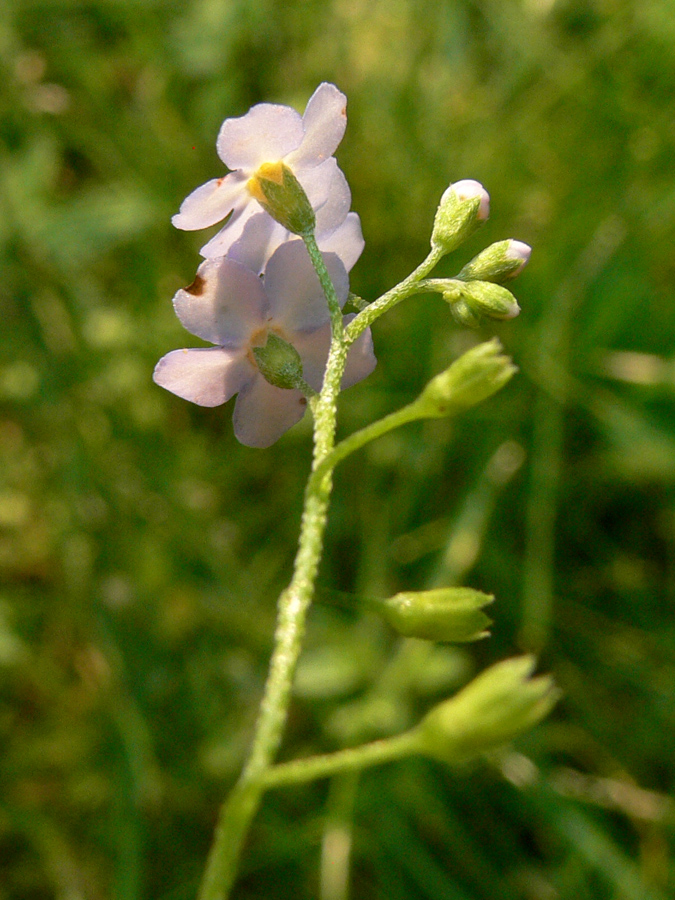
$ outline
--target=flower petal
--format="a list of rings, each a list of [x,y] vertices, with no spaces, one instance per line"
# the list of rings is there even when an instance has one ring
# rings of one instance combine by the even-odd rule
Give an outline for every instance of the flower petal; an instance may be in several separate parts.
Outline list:
[[[345,389],[355,384],[368,376],[374,369],[377,363],[374,352],[371,329],[367,327],[351,346],[348,352],[345,369],[340,388]],[[344,317],[345,326],[353,319],[355,315],[349,315]]]
[[[243,351],[220,348],[203,348],[175,350],[166,355],[158,362],[153,375],[153,380],[159,385],[184,399],[206,407],[213,407],[224,403],[255,377],[256,371],[244,355]]]
[[[326,299],[303,242],[299,240],[292,240],[281,245],[274,253],[267,264],[263,280],[268,299],[271,320],[288,332],[288,339],[292,342],[292,332],[315,330],[330,319]],[[336,255],[322,254],[341,306],[346,302],[349,289],[348,277],[343,264]]]
[[[303,378],[316,392],[320,391],[322,386],[331,339],[331,333],[330,322],[311,332],[300,332],[293,335],[292,344],[301,356],[303,367]]]
[[[340,226],[326,237],[318,238],[318,244],[322,252],[337,254],[344,265],[347,272],[351,270],[359,258],[365,245],[358,213],[350,212]]]
[[[306,193],[311,205],[315,211],[321,208],[328,200],[336,170],[338,170],[337,162],[333,157],[320,165],[309,168],[299,165],[295,167],[294,172]]]
[[[276,248],[293,237],[285,228],[275,221],[266,213],[260,212],[248,219],[239,240],[232,244],[227,252],[228,258],[234,259],[258,274],[263,271],[268,260]]]
[[[264,213],[256,202],[249,198],[249,202],[244,206],[236,210],[228,221],[200,250],[201,255],[207,258],[219,257],[227,255],[232,244],[241,238],[243,232],[249,220],[256,216],[263,216],[270,218],[267,213]]]
[[[332,156],[344,134],[346,126],[346,112],[347,98],[333,84],[321,83],[308,102],[302,121],[305,133],[301,145],[289,157],[289,165],[300,163],[306,166],[315,166]]]
[[[292,344],[300,355],[303,363],[303,377],[312,388],[317,391],[321,390],[331,340],[330,325],[328,324],[310,333],[298,333],[293,336]],[[374,355],[371,331],[368,327],[352,345],[348,352],[345,370],[341,383],[341,389],[346,389],[369,375],[375,368],[377,361]],[[348,324],[355,315],[344,316],[344,325]]]
[[[213,179],[197,188],[181,203],[180,212],[172,217],[172,222],[175,227],[184,230],[196,230],[210,226],[225,218],[230,211],[246,200],[245,193],[245,178],[238,173],[231,173],[221,178]]]
[[[262,103],[253,107],[244,116],[225,120],[220,130],[217,141],[217,152],[222,161],[231,169],[242,169],[247,172],[252,172],[265,162],[274,162],[283,158],[301,144],[304,134],[302,121],[298,113],[289,107],[275,104]]]
[[[237,399],[233,415],[234,434],[239,441],[248,446],[260,448],[267,448],[303,417],[307,404],[306,399],[300,391],[281,389],[270,384],[259,374],[241,390]]]
[[[348,213],[351,202],[351,193],[345,176],[336,164],[333,168],[326,201],[316,211],[316,231],[317,239],[332,232],[341,225]]]
[[[208,259],[199,266],[194,282],[188,287],[177,292],[173,301],[176,314],[185,328],[193,334],[203,339],[225,347],[236,348],[245,344],[253,332],[262,327],[267,316],[267,299],[259,277],[241,264],[225,257]]]

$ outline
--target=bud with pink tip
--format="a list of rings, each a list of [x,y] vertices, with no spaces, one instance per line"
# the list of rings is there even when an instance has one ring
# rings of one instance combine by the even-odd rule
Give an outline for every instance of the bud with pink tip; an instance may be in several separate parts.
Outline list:
[[[472,180],[462,180],[451,185],[443,194],[436,215],[431,240],[432,247],[441,249],[445,253],[449,253],[466,240],[489,216],[489,195],[479,182]]]
[[[476,280],[499,283],[515,278],[522,270],[528,262],[532,249],[526,244],[518,240],[510,239],[492,244],[471,260],[456,277],[463,281],[472,281]]]

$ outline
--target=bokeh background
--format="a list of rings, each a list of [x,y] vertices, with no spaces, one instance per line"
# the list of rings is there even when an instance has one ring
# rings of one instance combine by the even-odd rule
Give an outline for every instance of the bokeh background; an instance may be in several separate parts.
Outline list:
[[[317,603],[313,610],[283,757],[326,751],[404,729],[484,666],[525,649],[536,650],[565,693],[550,720],[488,763],[457,771],[421,759],[267,796],[246,851],[236,897],[341,900],[665,900],[675,894],[672,853],[675,722],[675,354],[675,5],[669,0],[12,0],[0,2],[0,401],[0,899],[7,900],[175,900],[194,897],[221,799],[236,776],[248,743],[269,657],[276,596],[289,576],[310,449],[306,421],[266,452],[243,448],[232,437],[229,406],[211,411],[191,406],[152,384],[152,366],[166,351],[195,343],[174,318],[170,297],[193,278],[204,235],[176,232],[169,218],[192,188],[224,171],[214,151],[220,121],[265,100],[303,107],[319,81],[334,81],[349,97],[349,128],[338,153],[368,245],[352,276],[352,290],[371,299],[406,275],[426,255],[435,205],[449,181],[476,177],[492,193],[492,219],[438,271],[450,275],[490,241],[516,236],[535,247],[530,265],[515,285],[522,316],[494,328],[521,369],[506,390],[459,421],[417,424],[382,439],[346,462],[338,474]],[[425,295],[399,307],[375,327],[378,370],[343,397],[340,432],[345,434],[411,400],[426,381],[476,338],[454,325],[442,300]],[[363,598],[451,582],[495,592],[493,638],[467,649],[400,641],[364,607]],[[350,893],[344,885],[351,845]]]

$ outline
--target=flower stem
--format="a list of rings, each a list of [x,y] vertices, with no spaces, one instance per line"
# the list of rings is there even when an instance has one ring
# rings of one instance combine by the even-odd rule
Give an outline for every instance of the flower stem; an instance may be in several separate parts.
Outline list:
[[[418,752],[420,748],[417,730],[414,729],[394,737],[380,740],[354,748],[347,749],[333,753],[296,760],[271,767],[266,772],[263,780],[266,788],[285,786],[331,776],[343,772],[360,770],[367,767],[402,758]]]
[[[342,341],[344,331],[342,313],[338,297],[327,270],[321,253],[319,249],[313,232],[307,232],[302,236],[327,300],[331,321],[331,330],[333,339]]]
[[[327,471],[331,471],[345,458],[368,443],[374,440],[388,432],[417,419],[423,416],[417,401],[413,402],[375,422],[353,433],[336,445],[317,467],[312,474],[312,478],[321,478]]]
[[[310,478],[306,488],[299,543],[291,581],[280,597],[274,648],[249,758],[237,783],[222,807],[216,832],[199,895],[199,900],[226,900],[235,879],[241,849],[266,787],[265,777],[279,746],[286,721],[294,672],[301,649],[307,612],[313,596],[318,567],[321,555],[332,483],[332,467],[324,467],[320,476]],[[342,316],[336,294],[321,255],[312,236],[308,248],[330,308],[333,334],[322,391],[312,401],[314,416],[314,441],[313,472],[334,447],[337,400],[348,351],[343,339]]]
[[[425,278],[443,256],[444,252],[438,247],[432,247],[431,251],[425,260],[405,279],[362,310],[349,324],[345,330],[345,341],[349,345],[355,341],[361,333],[379,317],[404,299],[417,292],[429,288],[420,288],[419,282]]]

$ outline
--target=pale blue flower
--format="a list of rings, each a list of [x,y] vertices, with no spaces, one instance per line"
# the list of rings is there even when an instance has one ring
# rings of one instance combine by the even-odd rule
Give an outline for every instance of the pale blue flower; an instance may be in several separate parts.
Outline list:
[[[326,300],[303,243],[298,239],[284,242],[271,256],[262,277],[236,260],[225,257],[208,259],[203,262],[192,285],[176,293],[173,306],[184,327],[193,334],[216,345],[210,348],[175,350],[163,357],[157,365],[153,376],[156,383],[187,400],[208,407],[218,406],[238,393],[233,418],[235,436],[245,445],[266,448],[303,417],[307,400],[300,391],[275,387],[265,380],[256,364],[253,348],[265,345],[270,331],[296,348],[302,360],[304,380],[316,391],[321,389],[330,342],[330,322]],[[376,363],[369,329],[350,347],[342,387],[348,387],[370,374]],[[341,305],[347,300],[349,288],[345,266],[334,253],[324,253],[324,260]]]
[[[230,216],[224,228],[201,249],[205,257],[219,257],[227,254],[231,246],[240,239],[250,219],[272,220],[248,191],[247,184],[262,164],[283,161],[293,172],[305,191],[316,213],[330,200],[322,222],[322,231],[331,233],[345,220],[351,201],[349,187],[333,156],[346,128],[346,97],[332,84],[322,83],[311,97],[302,117],[290,107],[265,103],[254,106],[243,117],[224,120],[217,141],[217,151],[220,158],[232,171],[224,177],[213,179],[195,190],[187,197],[172,221],[176,227],[187,230],[203,229]]]

